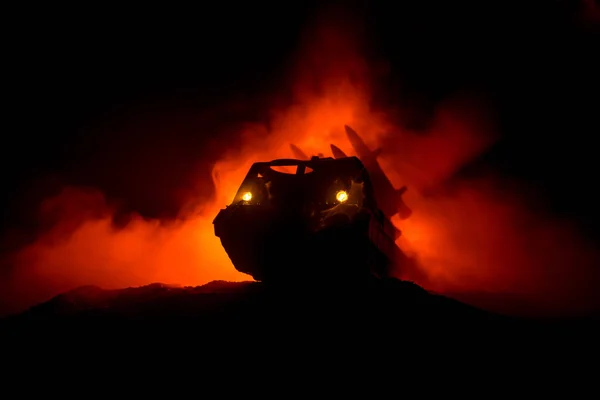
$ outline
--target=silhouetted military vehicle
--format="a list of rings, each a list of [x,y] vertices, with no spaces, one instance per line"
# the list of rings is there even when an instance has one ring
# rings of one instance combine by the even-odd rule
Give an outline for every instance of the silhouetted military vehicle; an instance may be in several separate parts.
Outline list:
[[[262,281],[299,280],[306,278],[322,280],[326,277],[341,279],[363,278],[371,275],[386,276],[403,255],[394,242],[400,233],[378,207],[369,174],[362,162],[356,157],[347,157],[338,159],[313,157],[309,160],[283,159],[253,164],[230,205],[220,211],[214,221],[215,233],[238,271],[251,275],[254,279]]]

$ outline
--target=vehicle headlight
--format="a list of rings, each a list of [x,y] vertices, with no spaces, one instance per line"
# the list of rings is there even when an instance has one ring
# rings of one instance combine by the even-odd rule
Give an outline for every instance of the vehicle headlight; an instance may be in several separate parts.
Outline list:
[[[347,201],[349,196],[347,192],[343,190],[341,190],[336,193],[336,200],[342,203]]]
[[[242,200],[247,202],[251,200],[252,198],[252,193],[250,192],[246,192],[241,196]]]

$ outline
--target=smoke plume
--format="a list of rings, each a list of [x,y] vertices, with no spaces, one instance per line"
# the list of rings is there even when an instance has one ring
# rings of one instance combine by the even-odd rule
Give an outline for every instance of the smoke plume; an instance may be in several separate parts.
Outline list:
[[[212,180],[216,193],[209,199],[188,199],[195,206],[184,208],[179,218],[171,221],[147,219],[135,214],[124,227],[113,224],[114,210],[100,190],[68,186],[56,197],[48,199],[41,205],[41,217],[53,221],[53,226],[33,243],[12,254],[4,262],[10,264],[10,274],[0,287],[3,310],[15,311],[80,285],[97,285],[108,289],[160,282],[187,285],[198,285],[217,279],[237,281],[250,279],[235,270],[213,232],[212,220],[220,209],[230,202],[249,167],[254,161],[290,157],[289,144],[293,142],[309,154],[328,153],[329,144],[334,143],[349,155],[354,152],[344,136],[343,125],[351,125],[372,148],[383,147],[380,163],[396,187],[406,184],[409,188],[405,200],[415,213],[407,221],[394,221],[403,232],[399,245],[418,260],[426,278],[420,284],[433,291],[444,293],[495,293],[516,295],[538,305],[538,309],[570,312],[584,309],[593,297],[590,275],[597,258],[593,247],[584,242],[570,223],[553,219],[520,195],[522,191],[518,183],[506,181],[491,174],[469,179],[458,179],[457,172],[493,145],[497,135],[494,122],[478,98],[450,98],[437,108],[430,128],[425,132],[413,132],[398,125],[397,111],[374,107],[374,82],[385,69],[377,68],[361,54],[361,42],[356,23],[325,20],[311,27],[295,58],[289,85],[281,90],[291,93],[292,101],[271,105],[269,123],[247,123],[233,136],[216,133],[212,149],[218,148],[220,155],[210,175],[198,175],[198,182]]]

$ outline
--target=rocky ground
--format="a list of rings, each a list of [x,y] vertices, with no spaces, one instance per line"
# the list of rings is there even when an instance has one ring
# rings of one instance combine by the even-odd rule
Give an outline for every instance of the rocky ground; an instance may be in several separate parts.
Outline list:
[[[4,355],[15,355],[21,360],[85,357],[88,364],[92,353],[98,358],[109,354],[139,360],[131,354],[151,354],[156,358],[173,357],[219,359],[226,353],[229,360],[242,358],[254,362],[265,358],[280,357],[297,367],[298,360],[316,360],[331,357],[347,366],[369,357],[378,361],[403,359],[415,354],[421,359],[451,352],[457,357],[482,357],[496,365],[505,365],[500,360],[526,354],[540,354],[554,359],[568,356],[587,357],[595,351],[599,331],[594,321],[541,321],[513,318],[487,312],[445,297],[431,294],[412,283],[395,280],[371,281],[355,287],[338,286],[334,283],[316,286],[293,283],[272,287],[256,282],[229,282],[217,281],[198,287],[177,287],[160,284],[116,290],[106,290],[92,286],[82,287],[58,296],[23,313],[1,320],[2,343],[6,344]]]

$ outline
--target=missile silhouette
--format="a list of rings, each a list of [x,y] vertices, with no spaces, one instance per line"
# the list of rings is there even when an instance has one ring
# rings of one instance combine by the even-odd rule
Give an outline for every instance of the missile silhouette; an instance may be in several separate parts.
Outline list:
[[[343,151],[336,146],[332,144],[331,143],[330,147],[333,155],[335,159],[346,158],[347,156]]]
[[[300,148],[293,144],[290,144],[290,147],[294,155],[297,159],[304,160],[308,160],[310,159]]]
[[[407,189],[405,185],[399,189],[395,189],[391,182],[378,163],[377,158],[381,153],[381,148],[371,151],[358,134],[350,126],[344,125],[346,134],[357,156],[361,161],[369,173],[375,193],[375,196],[379,207],[386,216],[391,217],[397,214],[402,219],[406,219],[412,214],[412,210],[403,202],[402,196]],[[311,159],[300,148],[293,144],[289,145],[295,157],[299,159],[306,160]],[[333,144],[329,145],[334,158],[337,159],[348,157],[341,149]],[[323,157],[323,153],[319,153],[318,157]]]
[[[347,125],[344,126],[348,138],[352,146],[356,152],[359,159],[363,160],[375,160],[379,156],[381,152],[381,148],[372,151],[368,148],[362,139],[352,128]]]
[[[362,162],[370,175],[379,207],[386,216],[390,217],[397,214],[402,219],[406,219],[412,214],[412,210],[405,204],[402,198],[403,193],[407,190],[406,185],[399,189],[395,189],[391,182],[378,163],[377,158],[381,152],[381,148],[371,151],[357,133],[350,127],[346,125],[344,127],[348,138],[357,156]],[[333,145],[330,145],[335,158],[346,155],[340,149]]]
[[[297,159],[304,160],[308,160],[311,158],[306,155],[306,153],[302,151],[299,147],[293,144],[290,144],[290,148]],[[325,154],[321,153],[316,154],[319,158],[323,158]]]

